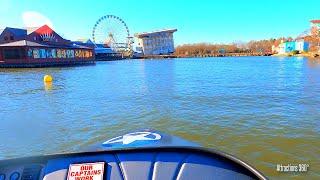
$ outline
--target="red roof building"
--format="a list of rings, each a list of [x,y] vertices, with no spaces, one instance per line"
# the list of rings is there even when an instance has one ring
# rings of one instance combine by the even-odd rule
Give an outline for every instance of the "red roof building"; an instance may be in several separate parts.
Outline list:
[[[94,63],[94,49],[90,47],[87,47],[74,44],[70,41],[63,38],[49,27],[45,25],[41,27],[28,34],[28,31],[24,29],[10,28],[5,28],[0,36],[0,67],[38,67],[49,66],[72,65]]]

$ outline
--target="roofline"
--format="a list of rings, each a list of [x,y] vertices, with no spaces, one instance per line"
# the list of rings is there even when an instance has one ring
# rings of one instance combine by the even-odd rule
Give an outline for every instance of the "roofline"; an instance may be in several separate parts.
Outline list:
[[[10,48],[25,47],[30,47],[45,48],[50,48],[65,49],[81,49],[90,50],[94,50],[93,48],[81,47],[64,47],[48,46],[38,46],[40,45],[34,46],[27,45],[23,45],[21,46],[0,46],[0,50],[2,48]]]
[[[8,27],[3,28],[6,29],[11,29],[24,30],[25,31],[27,29],[20,28]]]
[[[22,34],[18,34],[17,37],[21,37],[20,38],[26,35],[27,35],[27,31],[28,30],[19,28],[7,27],[3,28],[5,29],[1,29],[0,35],[2,35],[3,32],[7,30],[8,31],[14,34],[15,34],[14,30],[17,30],[21,32],[24,31],[22,32],[26,34],[20,35]]]
[[[84,49],[93,50],[94,48],[87,47],[83,46],[82,47],[68,46],[62,47],[64,46],[54,45],[49,45],[41,44],[37,42],[24,40],[17,40],[19,41],[15,41],[3,44],[0,44],[0,48],[5,47],[34,47],[51,48],[58,48],[75,49]],[[19,45],[15,46],[11,45],[5,45],[7,44],[16,43],[14,42],[18,42],[20,41],[24,41],[27,43],[24,45]],[[39,45],[28,45],[28,43],[36,43]]]
[[[137,33],[136,32],[135,37],[140,37],[148,35],[153,34],[164,32],[168,32],[172,33],[177,31],[177,29],[165,29],[161,30],[158,30],[149,32]]]
[[[312,20],[309,22],[314,23],[320,23],[320,19],[318,20]]]
[[[30,43],[35,43],[40,45],[42,46],[32,46],[35,47],[42,47],[47,45],[43,45],[39,43],[32,41],[24,40],[26,39],[20,39],[22,40],[18,40],[6,43],[0,44],[0,47],[25,47],[30,45],[28,45],[29,41]],[[25,44],[21,45],[13,45],[11,44],[17,43],[19,42],[25,42]]]

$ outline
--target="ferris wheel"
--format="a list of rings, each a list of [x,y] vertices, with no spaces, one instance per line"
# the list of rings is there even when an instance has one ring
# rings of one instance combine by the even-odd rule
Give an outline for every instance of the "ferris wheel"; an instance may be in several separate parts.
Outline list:
[[[92,35],[93,42],[97,45],[97,44],[102,45],[105,47],[110,47],[113,51],[118,52],[122,52],[131,51],[131,45],[133,44],[132,37],[130,37],[129,29],[128,28],[125,22],[120,18],[116,16],[112,15],[106,15],[97,20],[93,28]]]

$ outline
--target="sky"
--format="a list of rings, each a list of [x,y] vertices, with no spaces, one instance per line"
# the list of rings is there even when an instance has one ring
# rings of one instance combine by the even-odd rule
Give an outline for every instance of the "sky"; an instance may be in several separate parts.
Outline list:
[[[176,45],[191,43],[221,43],[244,42],[252,40],[266,39],[291,36],[296,37],[311,26],[309,20],[316,19],[320,19],[320,0],[237,0],[221,0],[217,1],[213,0],[117,0],[7,0],[0,0],[0,28],[9,27],[16,27],[35,26],[43,24],[49,24],[55,31],[66,39],[75,40],[81,38],[91,38],[92,30],[94,25],[99,18],[105,15],[114,15],[119,17],[125,21],[130,31],[130,34],[168,28],[177,28],[178,30],[174,35]]]

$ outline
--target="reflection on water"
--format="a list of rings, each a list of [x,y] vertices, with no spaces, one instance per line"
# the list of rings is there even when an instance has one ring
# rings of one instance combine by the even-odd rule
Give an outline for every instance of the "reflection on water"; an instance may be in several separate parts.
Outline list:
[[[44,88],[47,92],[48,91],[52,90],[52,82],[44,82]]]
[[[102,142],[108,138],[133,130],[150,128],[177,135],[197,142],[206,147],[219,149],[235,155],[248,162],[272,178],[296,176],[295,174],[277,173],[276,164],[310,163],[310,172],[298,176],[314,178],[319,177],[320,168],[319,161],[320,113],[319,109],[320,99],[320,65],[318,61],[294,58],[254,57],[232,58],[181,59],[173,60],[144,60],[101,62],[94,66],[36,69],[0,69],[0,81],[1,85],[0,98],[1,111],[0,142],[0,158],[73,151],[95,143]],[[43,84],[42,77],[46,74],[53,74],[54,84]]]

